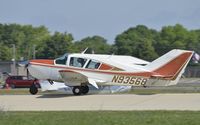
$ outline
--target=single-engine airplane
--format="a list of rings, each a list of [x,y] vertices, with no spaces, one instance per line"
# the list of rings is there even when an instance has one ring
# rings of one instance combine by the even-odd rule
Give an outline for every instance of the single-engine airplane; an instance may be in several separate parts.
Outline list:
[[[87,94],[89,91],[88,83],[97,88],[100,85],[110,85],[114,85],[140,86],[145,86],[143,87],[152,86],[168,86],[177,84],[183,73],[193,54],[193,51],[174,49],[164,55],[153,61],[149,62],[133,57],[129,56],[111,55],[89,54],[82,53],[66,54],[59,58],[52,60],[42,59],[30,60],[30,61],[27,67],[30,74],[37,79],[48,80],[50,85],[57,81],[62,81],[68,86],[72,87],[73,94],[76,95]],[[30,88],[31,94],[36,94],[38,90],[34,83]]]

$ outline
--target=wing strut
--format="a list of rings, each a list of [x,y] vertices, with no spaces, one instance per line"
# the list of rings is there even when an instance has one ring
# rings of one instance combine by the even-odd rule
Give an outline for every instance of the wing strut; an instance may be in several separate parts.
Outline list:
[[[88,82],[96,88],[98,89],[98,85],[96,83],[94,79],[88,78]]]

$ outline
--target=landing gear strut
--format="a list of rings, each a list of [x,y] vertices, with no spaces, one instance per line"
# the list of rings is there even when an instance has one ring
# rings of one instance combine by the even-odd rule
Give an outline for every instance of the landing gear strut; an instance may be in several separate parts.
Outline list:
[[[48,79],[48,81],[52,86],[54,83],[52,80]]]
[[[89,87],[86,85],[82,86],[74,86],[72,90],[74,95],[76,95],[87,94],[89,91]]]

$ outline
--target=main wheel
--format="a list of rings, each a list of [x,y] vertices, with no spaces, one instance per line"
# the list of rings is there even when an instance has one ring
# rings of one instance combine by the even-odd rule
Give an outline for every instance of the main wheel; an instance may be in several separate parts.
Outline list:
[[[82,94],[87,94],[89,92],[89,88],[86,84],[85,86],[81,86],[82,92]]]
[[[72,92],[73,90],[73,94],[76,95],[81,95],[82,91],[81,92],[81,87],[79,86],[74,86]]]
[[[32,84],[30,87],[29,92],[33,95],[37,94],[38,93],[38,89],[35,84]]]

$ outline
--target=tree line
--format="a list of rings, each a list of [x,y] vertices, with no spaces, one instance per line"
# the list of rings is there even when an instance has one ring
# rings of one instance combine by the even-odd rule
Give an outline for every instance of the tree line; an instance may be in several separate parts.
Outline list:
[[[183,49],[197,51],[195,52],[200,53],[200,29],[192,30],[188,30],[183,26],[179,24],[172,26],[164,26],[160,31],[153,29],[151,29],[144,25],[139,25],[132,27],[117,35],[111,46],[104,37],[98,35],[86,37],[78,41],[74,41],[73,35],[71,33],[63,32],[65,33],[59,32],[50,33],[48,29],[44,26],[34,27],[31,25],[7,24],[0,24],[0,61],[10,61],[13,57],[13,44],[16,48],[16,60],[25,60],[32,59],[35,51],[35,58],[41,58],[52,59],[60,56],[66,53],[71,53],[80,52],[88,47],[87,53],[109,54],[128,55],[134,56],[140,58],[151,61],[169,51],[172,49]]]

